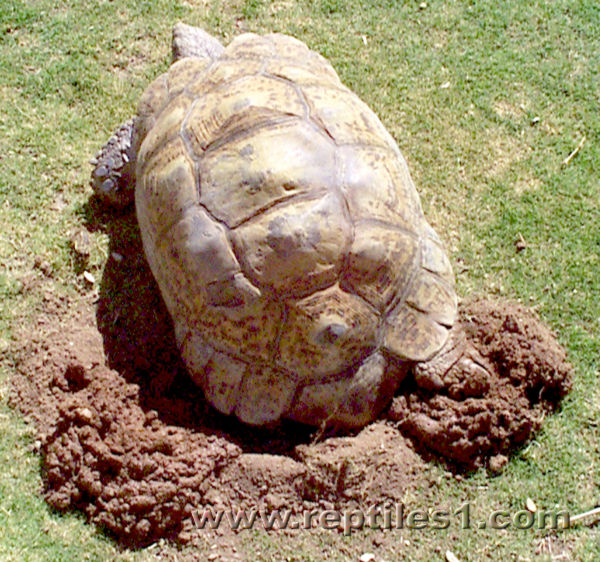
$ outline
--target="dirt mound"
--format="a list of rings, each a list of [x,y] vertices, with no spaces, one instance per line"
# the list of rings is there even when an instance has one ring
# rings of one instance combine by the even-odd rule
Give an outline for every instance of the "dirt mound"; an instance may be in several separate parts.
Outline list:
[[[481,464],[494,455],[504,453],[526,442],[540,426],[546,411],[552,410],[570,388],[571,365],[567,362],[565,353],[551,333],[531,311],[516,303],[481,300],[469,304],[461,308],[460,318],[468,337],[484,359],[491,374],[488,387],[483,396],[461,397],[460,380],[444,394],[432,393],[407,385],[394,400],[388,412],[389,419],[399,422],[399,427],[424,447],[458,463],[473,466]]]
[[[80,310],[73,320],[28,346],[15,381],[15,402],[39,429],[39,447],[43,456],[47,501],[58,510],[80,509],[94,522],[119,538],[124,544],[143,545],[165,536],[186,543],[194,534],[194,516],[205,508],[283,510],[300,513],[308,509],[368,505],[384,501],[399,502],[407,486],[416,484],[424,463],[398,430],[382,422],[373,424],[355,436],[330,438],[312,445],[306,428],[292,425],[271,431],[252,430],[215,413],[192,386],[181,396],[180,380],[175,382],[178,390],[153,394],[155,387],[142,380],[130,383],[119,372],[104,365],[102,339],[88,311]]]
[[[144,257],[133,214],[107,219],[101,226],[109,231],[112,245],[97,299],[77,304],[48,301],[48,310],[39,317],[37,332],[25,331],[14,394],[14,404],[36,424],[45,467],[46,499],[59,510],[78,509],[125,544],[144,545],[164,536],[182,542],[198,539],[198,515],[204,508],[286,510],[298,514],[311,509],[367,509],[376,504],[405,501],[405,493],[424,483],[427,464],[414,450],[414,442],[459,463],[473,467],[526,441],[540,424],[542,416],[567,390],[569,365],[554,338],[531,314],[517,305],[476,303],[461,311],[468,335],[491,365],[497,365],[489,393],[482,397],[451,398],[452,393],[434,395],[418,389],[408,380],[382,420],[349,437],[330,436],[291,422],[269,431],[250,428],[215,412],[188,378],[176,350],[171,324]],[[201,531],[223,535],[224,528]],[[98,216],[98,209],[90,209],[90,217]]]

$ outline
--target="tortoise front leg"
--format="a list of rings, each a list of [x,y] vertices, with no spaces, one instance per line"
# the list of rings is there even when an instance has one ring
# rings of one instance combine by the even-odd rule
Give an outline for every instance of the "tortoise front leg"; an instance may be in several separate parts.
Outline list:
[[[133,202],[135,185],[135,156],[132,141],[134,125],[135,120],[131,119],[119,127],[90,163],[94,166],[91,176],[91,185],[95,192],[104,200],[117,207],[125,207]]]
[[[186,57],[192,57],[216,60],[222,53],[224,49],[223,45],[215,38],[202,29],[182,23],[178,23],[173,27],[172,36],[172,60],[175,62]]]

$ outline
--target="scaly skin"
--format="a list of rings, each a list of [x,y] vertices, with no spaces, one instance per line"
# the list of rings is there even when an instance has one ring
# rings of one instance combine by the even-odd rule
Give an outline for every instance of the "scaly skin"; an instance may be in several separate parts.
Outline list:
[[[428,361],[416,363],[413,369],[414,378],[417,385],[426,390],[437,392],[445,391],[453,398],[472,396],[483,396],[489,388],[490,373],[484,359],[467,339],[461,324],[457,322],[451,330],[445,344],[435,356]]]
[[[177,23],[173,29],[172,52],[173,63],[174,62],[186,57],[194,57],[215,59],[218,58],[224,49],[223,45],[216,39],[201,29],[181,23]]]
[[[127,206],[132,203],[135,185],[135,156],[132,145],[132,140],[135,120],[131,119],[119,127],[90,163],[94,166],[91,177],[91,184],[96,194],[114,206],[120,208]]]

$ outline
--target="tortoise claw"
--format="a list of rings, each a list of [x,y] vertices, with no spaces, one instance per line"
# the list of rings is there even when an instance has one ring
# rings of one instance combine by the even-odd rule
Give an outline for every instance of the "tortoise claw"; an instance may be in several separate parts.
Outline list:
[[[418,386],[426,390],[436,392],[445,392],[453,398],[484,395],[489,390],[489,383],[490,373],[485,361],[467,339],[460,325],[455,325],[452,329],[446,343],[437,355],[427,362],[419,363],[414,367],[414,377]]]

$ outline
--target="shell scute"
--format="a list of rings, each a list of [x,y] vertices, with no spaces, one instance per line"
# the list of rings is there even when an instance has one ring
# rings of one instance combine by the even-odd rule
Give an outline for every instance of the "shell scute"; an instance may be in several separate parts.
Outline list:
[[[216,90],[198,98],[185,124],[184,132],[196,157],[201,157],[210,145],[235,134],[257,126],[261,121],[259,108],[267,118],[267,122],[287,116],[305,117],[306,107],[292,84],[266,76],[246,76],[223,89]],[[237,123],[236,127],[231,126],[232,119]]]
[[[345,292],[335,285],[327,289],[314,293],[290,306],[281,335],[277,362],[287,370],[298,374],[299,380],[304,384],[311,382],[322,382],[340,377],[346,369],[350,369],[371,353],[377,342],[376,336],[378,321],[377,315],[363,300],[356,296]]]
[[[291,197],[313,191],[332,190],[336,184],[335,151],[325,136],[318,134],[309,122],[297,120],[290,120],[282,123],[271,123],[245,135],[237,137],[207,153],[200,163],[200,201],[216,216],[230,227],[234,228],[259,212]]]
[[[236,228],[233,235],[236,252],[242,259],[249,276],[260,286],[266,286],[277,294],[290,298],[304,295],[335,282],[351,236],[350,226],[344,215],[340,198],[330,191],[323,198],[291,201],[287,205],[276,207],[259,214],[256,218]]]
[[[412,233],[393,228],[386,224],[364,221],[355,225],[353,242],[349,252],[347,266],[343,273],[342,286],[348,290],[362,297],[379,311],[383,313],[403,287],[408,285],[417,266],[419,242],[416,236]]]

